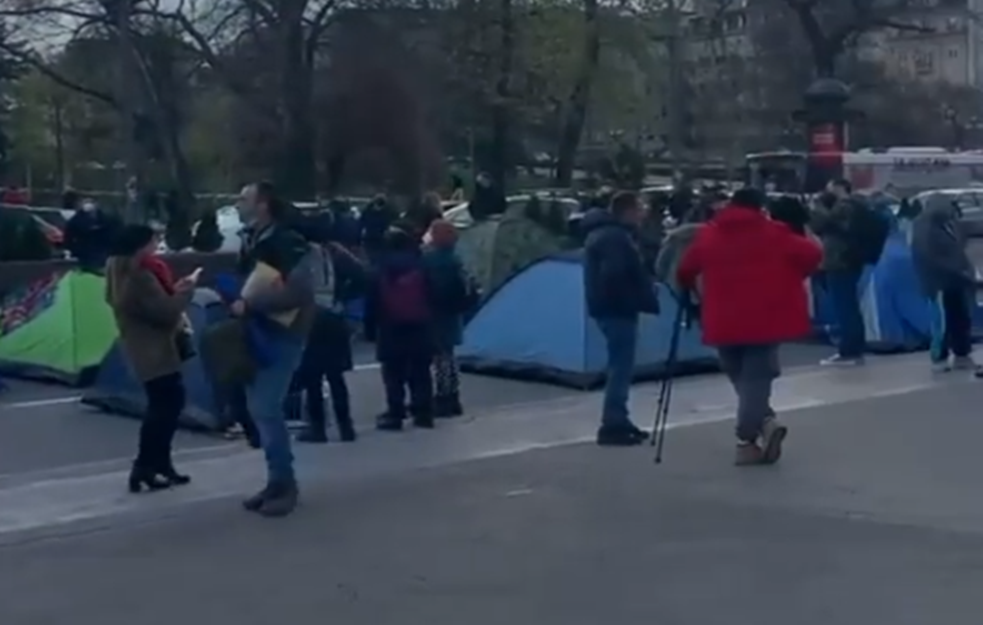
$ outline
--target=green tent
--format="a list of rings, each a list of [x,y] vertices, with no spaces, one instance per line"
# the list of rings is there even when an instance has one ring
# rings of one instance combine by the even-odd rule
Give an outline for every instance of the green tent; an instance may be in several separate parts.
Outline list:
[[[111,310],[104,300],[105,278],[94,274],[74,270],[63,273],[56,273],[15,291],[0,300],[0,372],[11,376],[61,381],[72,385],[84,385],[91,382],[101,362],[118,335]]]

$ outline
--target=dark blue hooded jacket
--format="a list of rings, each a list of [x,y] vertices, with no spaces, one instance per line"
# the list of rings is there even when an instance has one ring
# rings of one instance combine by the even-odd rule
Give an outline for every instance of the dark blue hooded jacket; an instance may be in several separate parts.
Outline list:
[[[388,250],[381,253],[375,271],[366,291],[364,326],[366,338],[376,343],[376,357],[381,362],[408,355],[420,359],[431,358],[435,348],[432,321],[423,323],[397,323],[388,317],[382,302],[382,290],[391,278],[403,275],[411,271],[423,271],[425,278],[426,296],[432,311],[436,310],[432,278],[419,248],[411,250]]]
[[[582,220],[581,227],[586,235],[584,253],[584,284],[587,309],[591,318],[633,318],[642,313],[658,314],[659,306],[653,278],[645,268],[635,230],[630,226],[619,221],[605,209],[591,209]]]

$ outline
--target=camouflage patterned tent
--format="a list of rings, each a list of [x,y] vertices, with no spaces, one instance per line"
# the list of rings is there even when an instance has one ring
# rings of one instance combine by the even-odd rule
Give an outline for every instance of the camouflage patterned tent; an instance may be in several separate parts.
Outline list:
[[[461,231],[457,249],[463,263],[479,284],[483,293],[488,294],[519,271],[535,261],[560,251],[563,245],[563,238],[555,235],[523,215],[524,206],[520,205],[506,211],[503,215],[492,216]]]

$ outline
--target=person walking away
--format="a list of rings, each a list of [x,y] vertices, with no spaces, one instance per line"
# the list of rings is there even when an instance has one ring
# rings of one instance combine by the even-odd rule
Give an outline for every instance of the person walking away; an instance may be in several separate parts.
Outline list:
[[[344,302],[361,295],[364,288],[365,270],[361,262],[342,246],[327,240],[323,233],[315,230],[307,233],[306,237],[315,248],[315,294],[316,314],[296,377],[297,385],[306,399],[307,419],[306,429],[298,435],[298,441],[309,443],[326,443],[328,439],[326,431],[326,418],[323,393],[323,382],[327,382],[339,437],[342,442],[354,442],[357,437],[352,418],[349,391],[344,374],[353,369],[351,332],[344,315]]]
[[[931,328],[932,337],[930,354],[933,370],[942,372],[954,369],[971,370],[977,367],[971,356],[971,298],[975,282],[975,269],[966,252],[966,239],[959,220],[958,209],[952,200],[941,194],[935,194],[926,199],[924,210],[914,220],[912,226],[912,254],[916,272],[926,296],[932,300],[935,318]]]
[[[148,225],[128,225],[119,233],[106,267],[106,300],[114,314],[123,351],[133,372],[143,384],[147,405],[146,412],[140,428],[138,453],[133,463],[128,482],[129,491],[136,493],[146,488],[151,491],[188,483],[190,478],[177,472],[172,463],[171,449],[179,418],[185,406],[185,392],[181,372],[182,360],[190,356],[182,350],[182,345],[187,345],[190,330],[184,312],[194,292],[195,277],[188,277],[175,281],[167,265],[154,255],[158,242],[156,234]]]
[[[653,280],[643,265],[641,252],[637,239],[637,231],[643,216],[643,210],[637,194],[622,191],[612,198],[609,209],[591,209],[584,217],[582,227],[586,233],[584,278],[587,312],[597,324],[606,341],[607,369],[601,425],[597,433],[598,445],[623,446],[636,445],[645,441],[649,435],[630,421],[628,405],[630,386],[633,379],[639,317],[642,313],[659,314],[659,304]]]
[[[290,436],[282,408],[294,374],[300,363],[314,316],[314,255],[309,245],[296,230],[283,222],[290,215],[287,206],[277,198],[273,186],[266,182],[249,185],[243,189],[238,208],[249,233],[244,242],[242,268],[248,272],[240,299],[231,304],[230,310],[233,315],[262,323],[271,362],[258,368],[253,380],[244,388],[248,411],[257,429],[267,465],[268,481],[262,490],[242,503],[246,509],[271,517],[286,516],[296,508],[298,493]]]
[[[827,192],[813,211],[812,229],[821,238],[823,249],[823,264],[825,285],[831,299],[840,334],[837,354],[822,360],[823,365],[850,366],[863,364],[866,345],[865,327],[861,309],[859,287],[864,265],[863,259],[864,255],[856,228],[858,213],[866,209],[860,199],[852,197],[850,182],[843,180],[834,180],[828,185]]]
[[[743,189],[735,192],[731,203],[700,230],[680,261],[677,278],[682,288],[695,289],[698,280],[701,286],[701,321],[704,343],[718,349],[721,365],[738,397],[735,463],[739,465],[772,464],[779,460],[787,428],[779,422],[770,404],[772,385],[780,373],[779,344],[804,337],[812,330],[804,281],[818,268],[822,258],[821,246],[806,237],[796,234],[784,224],[771,220],[763,210],[763,196],[755,189]]]
[[[404,229],[395,225],[386,233],[384,253],[367,289],[364,321],[366,338],[376,343],[376,356],[380,364],[386,399],[386,412],[377,419],[377,430],[400,431],[407,417],[406,394],[408,389],[410,400],[409,409],[416,427],[429,429],[434,426],[431,366],[434,353],[433,336],[434,300],[432,283],[415,237],[410,231],[414,226],[407,224]]]
[[[429,234],[430,244],[424,255],[429,275],[433,278],[434,296],[434,335],[435,353],[433,363],[433,376],[435,384],[434,407],[434,416],[441,418],[461,416],[464,412],[460,397],[459,369],[454,350],[462,341],[464,316],[475,303],[477,291],[468,278],[464,266],[455,251],[458,230],[450,223],[443,220],[437,220],[430,225]]]

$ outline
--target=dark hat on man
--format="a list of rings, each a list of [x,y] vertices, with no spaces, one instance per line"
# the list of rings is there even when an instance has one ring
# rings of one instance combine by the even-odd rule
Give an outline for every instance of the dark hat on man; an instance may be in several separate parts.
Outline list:
[[[153,239],[156,232],[151,226],[142,224],[126,224],[120,230],[115,238],[111,251],[113,256],[132,256],[149,244]]]
[[[763,196],[761,192],[756,189],[748,187],[740,189],[734,192],[731,198],[731,203],[736,206],[752,209],[760,210],[763,205]]]

